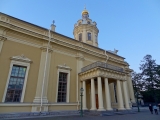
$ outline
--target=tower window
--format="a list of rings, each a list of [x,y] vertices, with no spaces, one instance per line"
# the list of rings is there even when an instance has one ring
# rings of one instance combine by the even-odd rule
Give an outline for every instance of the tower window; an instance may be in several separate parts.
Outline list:
[[[89,24],[90,24],[90,21],[86,22]]]
[[[79,36],[79,41],[82,41],[82,33],[80,33]]]
[[[91,40],[91,33],[88,33],[88,40]]]

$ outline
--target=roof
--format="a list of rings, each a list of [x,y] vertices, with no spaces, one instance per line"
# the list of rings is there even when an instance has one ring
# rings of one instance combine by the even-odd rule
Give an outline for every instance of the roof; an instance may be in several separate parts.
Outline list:
[[[1,12],[0,13],[1,14],[5,15],[14,19],[17,19],[18,20],[26,23],[34,26],[45,30],[49,30],[48,29],[35,24],[22,20],[14,17]],[[125,59],[124,57],[118,55],[108,51],[109,50],[106,50],[93,46],[86,43],[81,42],[84,44],[97,49],[101,50],[106,51],[106,52],[111,54],[122,58]],[[70,39],[68,40],[75,40],[77,42],[79,42],[81,41],[78,41],[72,38],[69,37],[62,34],[58,33],[54,31],[51,31],[58,35],[68,38]]]

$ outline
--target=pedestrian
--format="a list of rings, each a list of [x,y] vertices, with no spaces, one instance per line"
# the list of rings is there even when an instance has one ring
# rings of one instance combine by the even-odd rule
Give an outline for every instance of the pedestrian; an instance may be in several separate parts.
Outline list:
[[[159,108],[159,113],[160,111],[160,103],[158,104]]]
[[[153,113],[153,108],[151,104],[149,104],[149,109],[151,113],[152,115]]]
[[[158,116],[157,106],[155,105],[154,104],[153,108],[155,112],[155,114],[157,114]]]

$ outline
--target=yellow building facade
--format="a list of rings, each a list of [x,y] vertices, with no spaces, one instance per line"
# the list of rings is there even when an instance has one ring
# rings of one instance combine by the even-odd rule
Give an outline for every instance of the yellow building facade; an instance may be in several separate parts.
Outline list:
[[[60,110],[66,111],[71,110],[79,110],[81,102],[80,95],[80,88],[84,88],[83,95],[83,110],[103,111],[117,109],[122,110],[126,110],[130,109],[131,103],[135,102],[131,78],[131,70],[128,63],[123,60],[126,58],[117,55],[117,50],[109,51],[98,48],[98,35],[99,31],[97,27],[97,23],[92,21],[89,17],[89,12],[85,9],[82,13],[82,19],[78,20],[74,27],[73,33],[74,39],[55,32],[55,25],[51,24],[51,30],[32,24],[2,13],[0,13],[0,101],[0,113],[25,112],[53,111]]]

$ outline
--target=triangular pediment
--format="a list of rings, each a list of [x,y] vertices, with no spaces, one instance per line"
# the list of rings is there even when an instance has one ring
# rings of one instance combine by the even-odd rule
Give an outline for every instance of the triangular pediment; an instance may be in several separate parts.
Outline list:
[[[32,63],[32,62],[29,58],[25,57],[22,53],[22,55],[16,56],[11,57],[10,59],[12,60],[19,61],[23,62]]]

